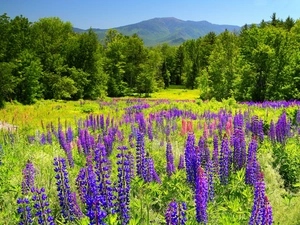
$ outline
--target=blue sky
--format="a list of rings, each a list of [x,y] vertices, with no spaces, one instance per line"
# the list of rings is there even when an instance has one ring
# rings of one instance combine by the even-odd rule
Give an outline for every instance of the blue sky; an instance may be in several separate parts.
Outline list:
[[[40,18],[55,16],[60,18],[64,21],[69,21],[76,27],[86,29],[90,27],[97,28],[111,28],[134,23],[157,17],[175,17],[179,19],[197,21],[206,20],[212,23],[221,24],[239,25],[241,26],[247,23],[258,23],[263,19],[268,21],[274,11],[278,17],[284,19],[289,16],[295,19],[300,19],[300,0],[205,0],[111,0],[0,0],[0,15],[6,13],[12,18],[21,14],[32,22],[36,21]]]

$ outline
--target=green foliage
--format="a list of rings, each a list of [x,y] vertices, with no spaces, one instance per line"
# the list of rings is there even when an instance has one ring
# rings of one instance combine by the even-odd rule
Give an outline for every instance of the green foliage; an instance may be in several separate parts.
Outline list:
[[[16,99],[21,103],[26,104],[30,104],[34,103],[37,98],[41,97],[41,87],[40,80],[42,76],[42,66],[39,59],[33,55],[33,54],[26,50],[20,54],[20,55],[17,61],[17,68],[18,73],[16,76],[19,81],[17,86],[16,89]]]
[[[198,97],[205,100],[214,98],[219,101],[232,97],[239,101],[287,100],[300,98],[300,22],[288,17],[285,21],[278,19],[274,13],[270,22],[262,21],[260,25],[244,26],[239,33],[233,33],[227,30],[218,34],[211,32],[202,37],[191,40],[187,40],[178,46],[171,46],[166,43],[155,47],[145,47],[143,40],[133,31],[129,37],[113,29],[107,30],[104,40],[99,41],[97,31],[90,29],[85,32],[75,33],[70,22],[64,22],[57,17],[43,18],[36,22],[32,23],[22,16],[16,16],[13,20],[4,14],[0,16],[0,42],[1,84],[3,88],[0,99],[0,106],[3,107],[6,100],[16,100],[24,104],[31,104],[40,99],[94,99],[106,97],[119,97],[138,94],[147,96],[159,90],[175,85],[181,85],[189,89],[200,89]]]
[[[75,86],[75,81],[68,77],[62,77],[56,81],[53,85],[54,98],[57,99],[70,99],[73,94],[76,94],[77,90],[77,89]]]
[[[286,144],[282,145],[277,144],[279,145],[274,146],[273,151],[275,159],[273,163],[275,167],[279,167],[279,172],[284,182],[285,187],[291,191],[294,191],[300,189],[294,185],[300,182],[300,169],[299,164],[300,166],[299,145],[299,140],[293,139],[288,141]]]
[[[14,92],[14,90],[17,85],[17,80],[13,75],[13,73],[12,73],[15,67],[14,63],[0,62],[0,104],[0,108],[3,108],[4,106],[5,101],[9,100]]]

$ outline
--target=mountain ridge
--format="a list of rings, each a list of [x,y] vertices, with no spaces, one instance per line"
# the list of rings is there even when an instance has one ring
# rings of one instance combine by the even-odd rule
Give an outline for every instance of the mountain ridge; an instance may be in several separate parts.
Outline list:
[[[132,35],[136,33],[140,38],[142,38],[146,46],[153,46],[164,43],[167,43],[171,45],[178,45],[189,39],[196,39],[200,37],[200,36],[204,36],[210,32],[214,32],[218,34],[226,30],[238,32],[241,27],[234,25],[218,24],[214,24],[205,20],[199,21],[186,20],[188,21],[181,20],[174,17],[157,17],[151,19],[132,24],[111,28],[116,30],[124,35]],[[99,39],[103,39],[108,29],[92,28],[98,35]],[[83,29],[77,28],[73,28],[75,32],[81,33],[88,31]]]

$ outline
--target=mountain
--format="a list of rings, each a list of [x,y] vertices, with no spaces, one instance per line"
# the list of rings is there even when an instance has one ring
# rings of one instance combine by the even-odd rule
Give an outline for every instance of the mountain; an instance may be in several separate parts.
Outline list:
[[[201,36],[203,36],[210,32],[214,32],[218,34],[222,32],[226,29],[230,31],[239,31],[241,27],[232,25],[221,25],[213,24],[209,22],[205,21],[185,21],[172,17],[167,17],[165,18],[156,18],[144,21],[134,24],[112,28],[117,30],[124,35],[131,35],[135,33],[144,40],[145,45],[152,46],[163,43],[167,43],[171,45],[178,45],[189,39],[196,39]],[[93,29],[98,35],[99,39],[103,39],[107,30],[108,29]],[[78,28],[74,28],[74,31],[79,33],[87,31]]]

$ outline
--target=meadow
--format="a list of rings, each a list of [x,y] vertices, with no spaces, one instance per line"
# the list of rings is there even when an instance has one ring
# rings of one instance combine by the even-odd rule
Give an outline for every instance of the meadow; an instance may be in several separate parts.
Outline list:
[[[221,102],[193,100],[195,93],[186,93],[182,90],[174,88],[159,96],[153,95],[151,99],[120,98],[91,101],[40,101],[33,105],[25,106],[12,102],[0,111],[0,121],[18,126],[16,131],[0,130],[0,224],[10,225],[21,224],[205,224],[272,224],[295,225],[300,224],[299,206],[300,202],[300,156],[299,145],[300,117],[299,102],[266,102],[262,104],[247,103],[239,104],[233,98]]]

